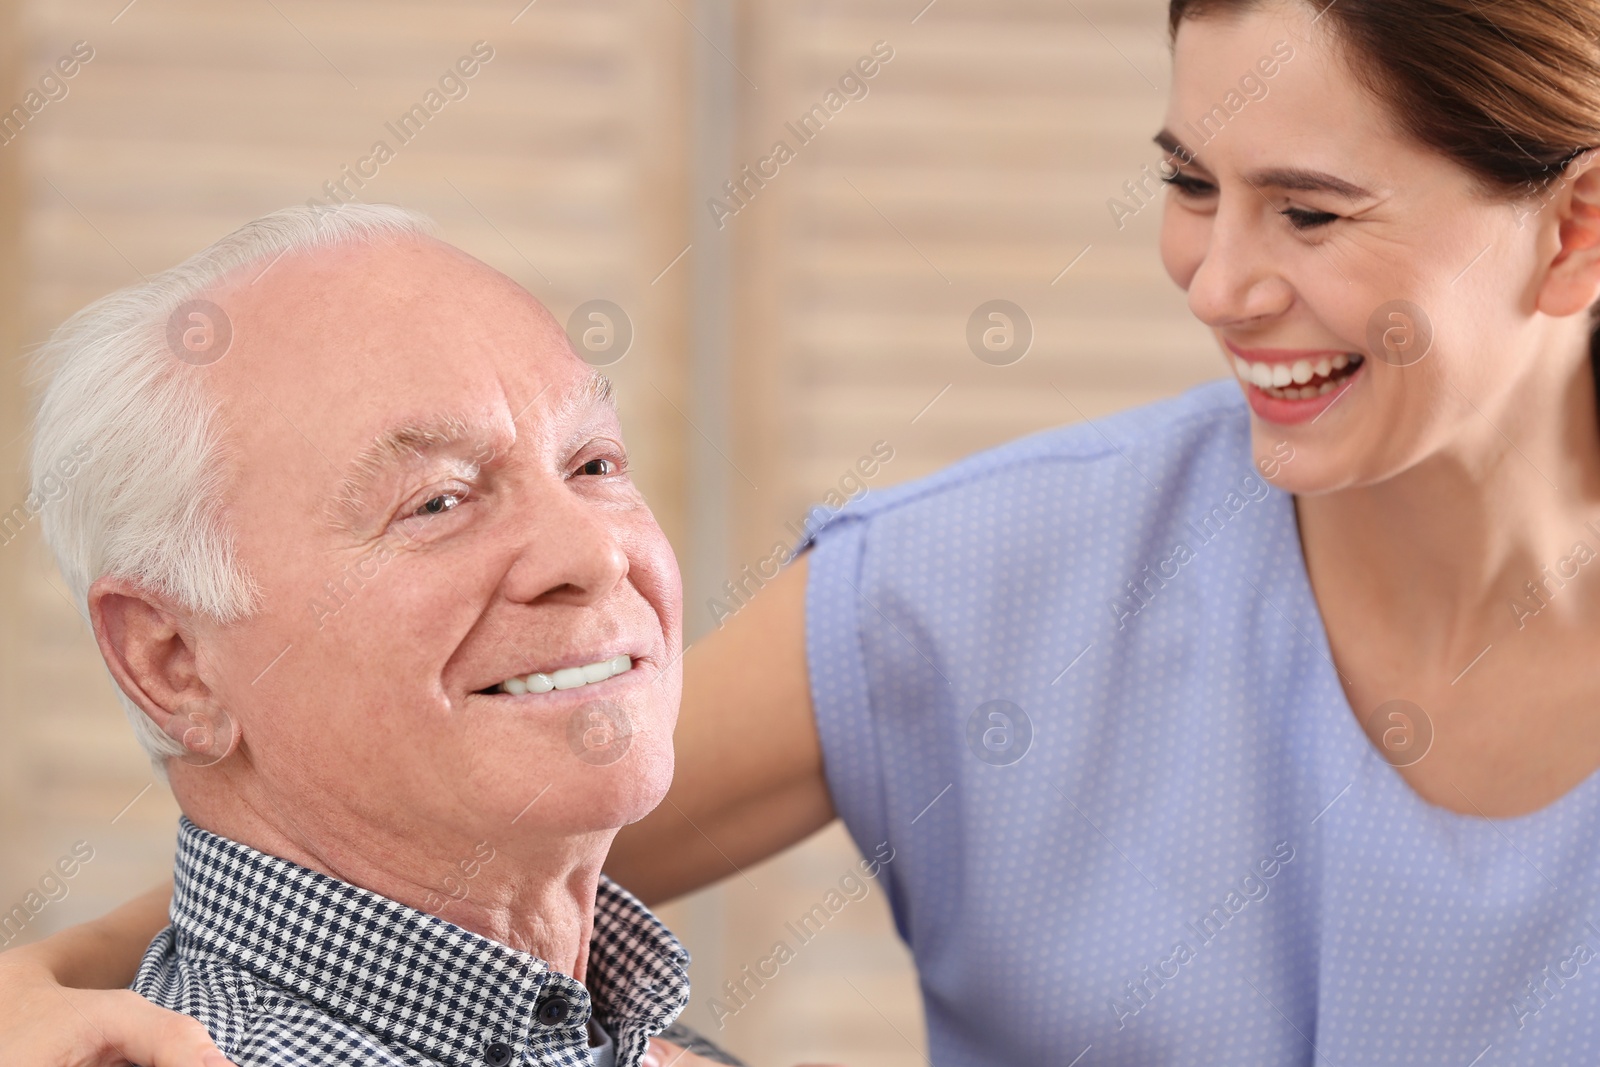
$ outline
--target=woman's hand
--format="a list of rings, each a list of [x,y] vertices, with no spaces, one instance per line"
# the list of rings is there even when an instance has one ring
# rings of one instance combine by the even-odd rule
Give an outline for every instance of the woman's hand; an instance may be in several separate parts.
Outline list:
[[[644,1058],[644,1067],[720,1067],[716,1062],[686,1051],[676,1045],[654,1037]],[[802,1065],[802,1067],[839,1067],[839,1065]]]
[[[157,1007],[130,990],[79,990],[61,987],[50,969],[23,948],[0,955],[0,1063],[30,1067],[122,1067],[131,1063],[152,1067],[231,1067],[198,1021]]]

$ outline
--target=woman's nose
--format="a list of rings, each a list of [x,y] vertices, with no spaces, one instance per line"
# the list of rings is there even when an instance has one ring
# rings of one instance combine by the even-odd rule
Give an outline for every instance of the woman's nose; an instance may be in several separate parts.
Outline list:
[[[1218,210],[1211,223],[1199,266],[1191,279],[1186,296],[1192,313],[1207,326],[1222,327],[1272,318],[1285,313],[1293,302],[1293,293],[1270,249],[1283,235],[1274,232],[1271,223],[1282,221],[1275,218],[1261,219],[1259,212]]]

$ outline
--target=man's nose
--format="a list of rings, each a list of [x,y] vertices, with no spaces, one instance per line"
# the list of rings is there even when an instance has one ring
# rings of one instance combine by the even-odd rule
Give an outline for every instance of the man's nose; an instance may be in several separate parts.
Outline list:
[[[587,604],[601,600],[622,582],[630,569],[629,558],[617,531],[604,513],[565,487],[543,495],[531,506],[532,519],[519,528],[519,554],[505,580],[508,598],[524,602]]]
[[[1212,220],[1202,261],[1190,281],[1187,297],[1192,313],[1208,326],[1219,328],[1268,320],[1287,311],[1293,302],[1293,291],[1281,272],[1281,263],[1272,248],[1284,237],[1274,224],[1282,222],[1269,208],[1263,213],[1242,205],[1235,208],[1220,207]]]

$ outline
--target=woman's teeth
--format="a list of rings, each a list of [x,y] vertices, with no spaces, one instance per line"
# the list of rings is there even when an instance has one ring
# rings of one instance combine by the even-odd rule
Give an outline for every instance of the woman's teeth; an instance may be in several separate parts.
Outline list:
[[[530,693],[540,694],[555,690],[571,689],[602,681],[631,670],[634,663],[629,655],[625,654],[579,667],[565,668],[549,673],[536,673],[508,679],[497,686],[497,691],[515,695]]]
[[[1253,363],[1235,355],[1233,364],[1240,379],[1254,385],[1273,398],[1290,400],[1309,399],[1330,392],[1362,365],[1364,356],[1339,354],[1312,360],[1304,359],[1289,363]]]

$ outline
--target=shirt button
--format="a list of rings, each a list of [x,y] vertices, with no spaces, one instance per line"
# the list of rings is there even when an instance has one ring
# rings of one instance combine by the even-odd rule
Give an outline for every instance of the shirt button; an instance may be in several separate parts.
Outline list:
[[[503,1042],[496,1041],[488,1044],[484,1052],[484,1060],[492,1067],[508,1067],[514,1057],[514,1052],[511,1046]]]
[[[541,1023],[547,1026],[560,1026],[568,1017],[571,1010],[571,1004],[566,998],[559,996],[554,996],[542,1003],[538,1010],[538,1017]]]

